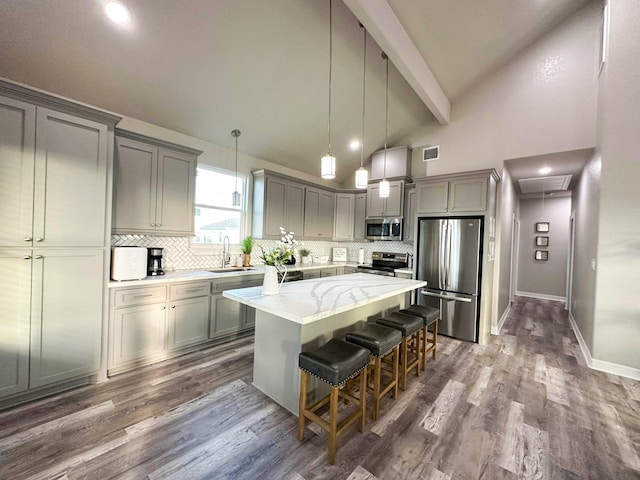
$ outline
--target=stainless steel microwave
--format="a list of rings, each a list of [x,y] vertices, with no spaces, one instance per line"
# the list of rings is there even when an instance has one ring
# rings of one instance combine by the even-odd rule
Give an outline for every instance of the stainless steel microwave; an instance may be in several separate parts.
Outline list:
[[[365,224],[365,237],[370,240],[389,240],[402,241],[402,218],[379,218],[377,219],[366,219]]]

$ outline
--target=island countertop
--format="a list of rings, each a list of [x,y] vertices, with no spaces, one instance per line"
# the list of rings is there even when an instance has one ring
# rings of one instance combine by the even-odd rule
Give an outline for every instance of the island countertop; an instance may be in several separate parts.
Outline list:
[[[278,295],[262,295],[262,286],[223,291],[223,296],[267,313],[275,315],[299,324],[306,324],[363,306],[367,304],[388,298],[425,286],[425,281],[398,278],[360,273],[351,274],[284,283]]]

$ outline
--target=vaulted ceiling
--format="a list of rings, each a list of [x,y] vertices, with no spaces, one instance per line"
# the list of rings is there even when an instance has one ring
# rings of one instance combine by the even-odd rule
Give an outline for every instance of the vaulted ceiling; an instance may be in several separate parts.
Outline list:
[[[125,0],[134,20],[127,28],[110,24],[102,12],[102,0],[1,0],[0,5],[0,76],[231,148],[231,129],[241,129],[239,149],[248,154],[319,176],[319,160],[328,149],[329,54],[329,2],[321,0]],[[354,170],[360,165],[360,152],[349,150],[350,140],[362,138],[363,33],[359,20],[367,28],[365,158],[384,145],[385,119],[385,66],[381,54],[382,47],[390,56],[388,146],[427,122],[447,123],[449,107],[472,86],[585,4],[587,0],[454,0],[333,0],[333,35],[331,149],[338,161],[337,180],[349,187]]]

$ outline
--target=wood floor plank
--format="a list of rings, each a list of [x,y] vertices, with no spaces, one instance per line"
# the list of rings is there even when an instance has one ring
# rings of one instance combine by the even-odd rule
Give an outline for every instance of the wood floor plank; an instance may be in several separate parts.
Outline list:
[[[466,387],[465,385],[457,381],[451,380],[447,384],[430,409],[420,422],[420,425],[425,429],[437,435],[442,432],[450,418],[453,410],[460,399]]]

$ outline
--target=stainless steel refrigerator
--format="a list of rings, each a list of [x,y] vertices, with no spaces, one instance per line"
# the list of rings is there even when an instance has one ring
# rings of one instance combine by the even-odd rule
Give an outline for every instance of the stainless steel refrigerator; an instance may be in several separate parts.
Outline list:
[[[438,329],[439,333],[459,339],[477,342],[478,332],[481,268],[482,236],[482,218],[459,218],[419,218],[416,260],[416,278],[427,281],[427,287],[421,290],[417,296],[418,304],[441,308],[441,318]]]

